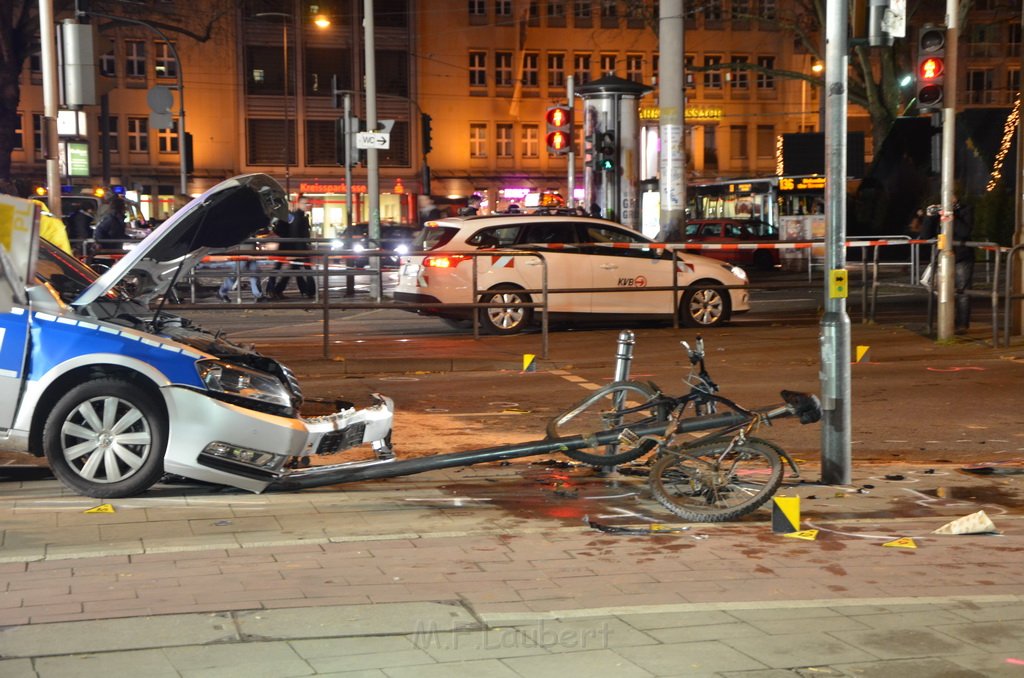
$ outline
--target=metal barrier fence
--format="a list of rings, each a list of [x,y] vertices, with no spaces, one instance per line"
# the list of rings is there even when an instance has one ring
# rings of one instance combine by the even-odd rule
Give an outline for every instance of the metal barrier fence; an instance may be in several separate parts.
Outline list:
[[[247,241],[253,248],[210,257],[210,261],[230,263],[226,268],[193,270],[183,282],[189,287],[189,302],[175,306],[184,310],[209,310],[209,304],[198,303],[197,289],[203,279],[221,281],[228,277],[235,278],[234,302],[243,306],[244,278],[254,277],[261,281],[271,278],[313,277],[317,282],[310,302],[262,302],[259,308],[321,310],[323,314],[323,355],[329,358],[330,312],[336,310],[378,309],[383,308],[410,310],[437,308],[437,303],[398,302],[384,297],[382,259],[395,257],[395,253],[378,250],[355,251],[331,248],[332,240],[276,239],[270,241],[278,246],[277,250],[266,249],[264,240]],[[904,235],[869,239],[859,238],[849,240],[846,247],[861,249],[860,266],[847,265],[850,270],[860,269],[862,322],[874,322],[880,287],[915,289],[927,293],[928,334],[933,332],[935,289],[920,282],[921,247],[926,246],[933,250],[934,240],[912,240]],[[808,250],[823,243],[817,240],[796,242],[715,244],[707,243],[654,244],[594,243],[613,248],[663,249],[674,258],[673,285],[664,287],[548,289],[548,262],[543,252],[534,250],[500,250],[500,257],[536,257],[542,265],[541,288],[516,290],[534,300],[515,305],[541,311],[541,358],[547,358],[549,348],[549,300],[550,294],[671,291],[673,327],[679,327],[679,301],[686,288],[679,283],[681,252],[708,250],[779,249]],[[998,345],[998,299],[1006,298],[1005,318],[1009,318],[1010,296],[999,290],[999,282],[1005,278],[1003,290],[1008,290],[1012,267],[1008,265],[1006,276],[1000,276],[1002,255],[1020,254],[1022,245],[1011,250],[992,243],[966,243],[985,252],[985,280],[992,283],[990,291],[972,289],[970,295],[990,298],[992,303],[993,346]],[[505,308],[511,304],[478,301],[488,292],[479,288],[480,273],[479,257],[496,257],[496,250],[474,250],[462,252],[445,251],[472,259],[472,302],[444,304],[451,309]],[[330,295],[332,279],[345,278],[347,296],[352,297],[356,278],[370,278],[371,301],[338,300]],[[125,253],[124,249],[96,250],[91,240],[78,244],[87,261],[114,260]],[[748,289],[781,289],[818,287],[810,277],[806,285],[791,282],[749,284]],[[882,266],[908,267],[908,282],[882,278]],[[893,246],[908,247],[906,259],[880,259],[881,248]],[[480,337],[480,321],[478,313],[469,313],[475,338]],[[289,242],[308,242],[314,249],[287,250]],[[254,261],[276,265],[274,270],[249,268],[245,265]],[[548,245],[546,249],[563,250],[582,245]],[[703,285],[725,291],[741,286]],[[431,252],[409,252],[400,256],[425,256]],[[357,267],[350,264],[355,260],[365,260],[370,265]],[[297,264],[302,268],[285,268]]]

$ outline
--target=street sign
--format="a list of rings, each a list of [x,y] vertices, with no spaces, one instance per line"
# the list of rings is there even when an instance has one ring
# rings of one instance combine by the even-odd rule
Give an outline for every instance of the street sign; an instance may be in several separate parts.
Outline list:
[[[357,149],[390,149],[390,134],[381,132],[356,132],[356,145]]]

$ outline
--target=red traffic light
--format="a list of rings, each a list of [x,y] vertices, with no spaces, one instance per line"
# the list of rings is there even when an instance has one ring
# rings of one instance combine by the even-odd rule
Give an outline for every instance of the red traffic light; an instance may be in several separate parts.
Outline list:
[[[923,81],[929,81],[934,80],[942,75],[944,70],[944,63],[943,59],[935,57],[930,57],[921,61],[919,65],[919,78]]]
[[[573,129],[573,110],[567,106],[552,106],[545,111],[546,133],[546,144],[549,153],[553,155],[563,155],[569,153],[572,145]]]
[[[563,127],[567,125],[569,121],[569,115],[566,109],[559,107],[554,107],[547,110],[547,123],[554,127]]]
[[[547,134],[546,142],[549,149],[553,152],[561,152],[567,150],[571,144],[571,140],[568,133],[562,131],[555,131]]]

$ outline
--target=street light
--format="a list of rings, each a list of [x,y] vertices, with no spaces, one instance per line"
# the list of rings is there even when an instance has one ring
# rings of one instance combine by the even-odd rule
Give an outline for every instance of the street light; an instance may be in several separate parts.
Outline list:
[[[283,69],[284,79],[284,164],[286,196],[291,200],[290,179],[291,156],[290,101],[289,82],[290,78],[288,36],[288,24],[294,25],[294,15],[284,12],[262,12],[251,15],[255,18],[282,18]],[[319,28],[325,29],[331,26],[330,18],[318,12],[319,8],[315,5],[311,5],[309,9],[312,22]]]
[[[284,87],[284,166],[286,196],[291,200],[290,179],[290,152],[291,142],[290,121],[289,66],[288,43],[288,26],[293,20],[293,15],[283,12],[261,12],[253,15],[254,18],[282,18],[283,69]]]

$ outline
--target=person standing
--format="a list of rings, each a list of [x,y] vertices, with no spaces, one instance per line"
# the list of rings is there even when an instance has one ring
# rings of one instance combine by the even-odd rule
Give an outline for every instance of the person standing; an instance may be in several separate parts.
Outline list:
[[[279,222],[276,229],[278,237],[286,239],[281,245],[281,250],[310,250],[309,240],[311,231],[307,213],[308,201],[303,194],[299,194],[295,203],[295,209],[289,214],[288,223]],[[296,277],[296,283],[301,294],[312,299],[316,292],[316,284],[312,276],[306,275],[293,276],[287,275],[269,278],[267,285],[267,296],[276,299],[282,299],[291,277]],[[291,257],[287,271],[299,271],[307,269],[307,256]],[[283,268],[283,263],[279,261],[274,270],[280,272]]]
[[[81,247],[83,242],[93,237],[92,226],[95,217],[94,208],[91,203],[85,203],[66,218],[66,224],[69,238],[73,246]]]
[[[105,248],[121,249],[123,241],[127,239],[127,234],[125,221],[126,207],[124,201],[118,197],[110,202],[110,208],[100,220],[95,229],[94,236],[99,246]]]

